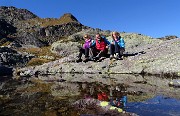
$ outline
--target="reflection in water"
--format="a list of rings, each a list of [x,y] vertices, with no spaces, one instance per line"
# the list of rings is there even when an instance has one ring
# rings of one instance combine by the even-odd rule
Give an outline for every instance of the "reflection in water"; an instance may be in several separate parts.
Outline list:
[[[46,81],[48,82],[40,80],[31,78],[26,80],[26,78],[17,80],[2,80],[0,83],[0,115],[38,115],[71,116],[78,116],[81,114],[102,115],[104,114],[115,115],[119,115],[119,112],[125,111],[130,112],[134,112],[139,115],[143,115],[148,113],[148,115],[167,114],[167,112],[173,114],[180,114],[177,109],[180,107],[179,104],[179,100],[169,99],[162,97],[155,97],[155,100],[151,99],[153,96],[156,90],[169,90],[166,85],[167,79],[151,78],[147,78],[145,83],[142,77],[132,76],[127,75],[119,76],[113,76],[110,82],[110,77],[106,78],[102,78],[98,77],[99,81],[94,81],[94,76],[90,75],[91,79],[87,76],[83,77],[78,75],[77,77],[59,77],[58,81],[57,81],[47,77],[50,80]],[[178,97],[179,93],[178,89],[173,89],[172,93],[173,91]],[[127,113],[121,115],[127,115]],[[113,79],[117,82],[112,81]],[[64,80],[60,82],[59,80]],[[84,80],[90,81],[88,82]],[[174,104],[177,102],[178,104]]]
[[[116,116],[119,112],[115,110],[114,112],[109,110],[105,110],[102,108],[98,106],[99,101],[104,100],[110,102],[110,88],[113,88],[111,94],[115,95],[111,97],[111,98],[115,97],[121,102],[120,106],[118,103],[116,107],[123,107],[123,103],[121,101],[122,94],[121,93],[122,89],[125,92],[121,87],[113,87],[109,85],[102,84],[97,82],[93,83],[83,83],[79,82],[75,83],[55,82],[44,82],[40,80],[35,80],[32,79],[28,80],[9,80],[1,83],[1,87],[0,94],[1,92],[0,101],[0,115],[12,115],[12,114],[16,116],[23,115],[52,115],[75,116],[81,114],[110,114],[114,113]],[[83,102],[80,110],[75,109],[77,108],[72,104],[81,99],[94,101],[92,100],[96,100],[95,104],[86,104],[86,106],[83,106]],[[72,90],[76,91],[75,88],[76,85],[79,92],[79,94],[71,94]],[[120,91],[115,90],[119,88]],[[67,94],[69,92],[71,92],[71,93]],[[56,92],[56,94],[53,93]]]
[[[126,89],[127,90],[126,86],[124,86],[124,84],[111,85],[107,85],[100,83],[97,82],[93,83],[79,83],[79,90],[82,96],[83,95],[82,99],[83,98],[92,98],[97,99],[101,101],[108,101],[110,104],[111,105],[118,108],[123,108],[123,110],[126,106],[127,102],[127,93]]]

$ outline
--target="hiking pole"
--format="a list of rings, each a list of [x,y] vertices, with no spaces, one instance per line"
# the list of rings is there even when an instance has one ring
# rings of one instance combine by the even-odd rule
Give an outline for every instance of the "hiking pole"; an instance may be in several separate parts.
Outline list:
[[[98,54],[98,55],[95,56],[99,58],[101,53],[103,52],[101,50]]]

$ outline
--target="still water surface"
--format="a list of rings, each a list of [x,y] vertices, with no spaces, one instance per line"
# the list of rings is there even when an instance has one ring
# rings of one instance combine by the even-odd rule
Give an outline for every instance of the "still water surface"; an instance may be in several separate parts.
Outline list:
[[[88,114],[95,115],[99,114],[99,109],[95,107],[87,107],[82,110],[82,109],[77,110],[72,104],[81,99],[85,99],[89,98],[102,100],[103,98],[98,96],[104,93],[108,98],[103,100],[110,102],[113,98],[113,100],[120,99],[124,96],[127,96],[127,102],[126,106],[122,106],[121,108],[128,112],[132,112],[141,116],[180,116],[180,101],[178,97],[179,95],[179,88],[170,88],[165,84],[170,80],[162,78],[162,79],[151,77],[124,76],[114,75],[107,78],[106,76],[97,76],[98,80],[92,78],[95,77],[91,75],[88,81],[83,81],[87,78],[83,78],[83,75],[75,77],[74,76],[68,77],[62,76],[58,78],[60,79],[49,77],[40,77],[45,80],[36,79],[32,78],[28,79],[27,78],[19,79],[9,79],[9,77],[2,77],[0,81],[0,115],[37,115],[59,115],[68,116],[72,115],[74,116],[84,114]],[[111,80],[115,80],[115,82],[109,81],[111,77]],[[157,86],[157,82],[161,82]],[[71,80],[75,78],[77,80]],[[76,81],[80,79],[82,81]],[[172,94],[170,95],[166,93]],[[166,87],[166,89],[163,88]]]

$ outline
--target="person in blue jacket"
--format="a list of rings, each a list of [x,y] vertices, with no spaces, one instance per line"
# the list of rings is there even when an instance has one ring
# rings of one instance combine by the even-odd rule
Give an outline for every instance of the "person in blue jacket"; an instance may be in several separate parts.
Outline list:
[[[110,46],[110,59],[115,58],[118,60],[122,60],[123,53],[125,50],[125,44],[124,40],[120,35],[118,32],[112,32],[112,40]]]

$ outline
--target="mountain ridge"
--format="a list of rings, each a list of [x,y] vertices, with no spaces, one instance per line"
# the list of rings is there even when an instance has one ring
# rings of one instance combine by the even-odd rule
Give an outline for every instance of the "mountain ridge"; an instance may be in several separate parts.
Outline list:
[[[11,6],[12,7],[1,6],[0,9],[0,15],[1,13],[0,20],[4,20],[2,24],[1,22],[1,28],[3,24],[7,26],[5,27],[13,27],[8,29],[15,33],[7,33],[7,29],[3,28],[0,29],[0,32],[6,32],[6,36],[0,36],[0,45],[6,44],[7,41],[10,43],[12,42],[6,39],[8,38],[13,41],[24,45],[33,45],[37,47],[47,46],[52,44],[54,42],[64,39],[66,40],[68,37],[78,32],[80,32],[87,29],[95,29],[84,25],[79,22],[77,18],[70,13],[66,13],[59,18],[41,18],[26,9],[19,9],[15,7]],[[98,32],[102,33],[106,32],[106,30],[96,29],[95,30],[91,35],[92,35]],[[167,39],[171,39],[176,37],[178,36],[172,36]],[[1,41],[2,37],[5,41]]]
[[[26,45],[33,45],[39,47],[50,45],[54,42],[57,41],[63,37],[67,37],[70,35],[83,30],[84,29],[89,28],[89,27],[82,25],[73,15],[69,13],[65,14],[58,19],[52,18],[47,18],[43,19],[39,17],[31,12],[25,9],[20,9],[10,6],[12,7],[1,6],[0,9],[1,16],[0,19],[5,20],[5,21],[2,25],[6,24],[4,23],[6,22],[12,26],[15,27],[13,31],[17,33],[8,33],[4,38],[12,37],[15,42]],[[0,32],[4,32],[5,31],[4,29],[0,29]],[[3,45],[4,43],[0,41],[0,45]],[[2,38],[2,37],[0,38],[1,40]]]

